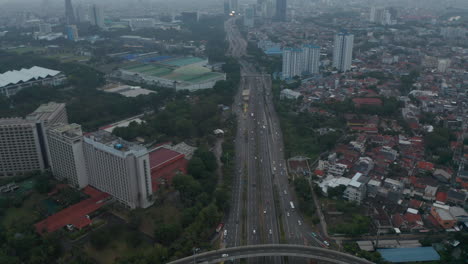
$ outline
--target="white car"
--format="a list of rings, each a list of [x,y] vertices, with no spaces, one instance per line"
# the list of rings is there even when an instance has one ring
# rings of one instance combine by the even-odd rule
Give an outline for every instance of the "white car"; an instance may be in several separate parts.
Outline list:
[[[256,234],[256,230],[254,228],[253,230],[253,234],[255,235]]]
[[[323,242],[326,246],[330,246],[329,242],[327,241],[323,241]]]
[[[298,221],[298,224],[301,225],[302,225],[302,223],[299,219]]]
[[[223,254],[220,256],[224,258],[230,256],[227,254]]]
[[[284,190],[284,194],[287,194],[287,192],[288,191]]]
[[[269,229],[269,234],[272,235],[272,231],[273,230]]]
[[[265,210],[262,212],[265,214],[268,212]]]
[[[288,218],[290,215],[290,213],[288,211],[287,214]]]

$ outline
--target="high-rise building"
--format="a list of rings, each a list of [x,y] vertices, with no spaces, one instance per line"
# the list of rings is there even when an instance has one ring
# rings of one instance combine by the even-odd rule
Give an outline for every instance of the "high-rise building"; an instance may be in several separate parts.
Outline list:
[[[439,72],[446,72],[449,67],[450,67],[451,61],[450,59],[440,59],[438,60],[438,64],[437,68]]]
[[[42,105],[32,113],[28,115],[25,119],[21,118],[14,118],[0,119],[0,176],[12,176],[36,170],[43,170],[49,167],[49,158],[48,154],[46,132],[49,126],[59,122],[64,123],[68,122],[65,106],[65,104],[55,103],[52,102],[47,104]]]
[[[266,18],[271,19],[275,17],[276,13],[276,0],[267,0],[263,3],[266,5],[265,10],[265,14]]]
[[[0,119],[0,176],[13,176],[37,170],[44,170],[45,168],[44,160],[42,155],[39,137],[37,131],[35,122],[19,118],[7,118],[5,119]]]
[[[79,36],[78,34],[78,30],[76,26],[77,25],[68,25],[67,24],[66,29],[67,38],[72,41],[77,41]]]
[[[376,12],[376,7],[374,6],[372,6],[370,10],[369,19],[370,22],[375,22]]]
[[[354,35],[349,33],[342,32],[335,35],[334,41],[333,60],[333,66],[340,71],[344,72],[350,70],[352,61],[353,43],[354,39]]]
[[[230,14],[231,13],[230,6],[230,0],[224,0],[224,13],[226,16]]]
[[[65,0],[65,16],[66,24],[68,25],[75,24],[76,22],[75,16],[71,0]]]
[[[52,32],[52,28],[51,24],[47,23],[42,23],[40,24],[39,25],[39,33],[42,34],[47,34]]]
[[[47,142],[51,166],[53,175],[60,180],[66,179],[69,184],[77,188],[84,188],[88,183],[88,178],[87,174],[83,148],[83,135],[80,124],[69,124],[57,123],[50,127],[47,132]]]
[[[320,48],[321,47],[309,44],[303,46],[303,58],[304,56],[303,62],[304,64],[303,68],[303,72],[305,72],[311,74],[316,74],[319,72],[320,52]]]
[[[304,63],[303,62],[303,53],[302,49],[292,48],[285,48],[283,51],[283,56],[282,61],[283,59],[282,68],[282,75],[283,79],[293,78],[293,77],[302,75],[303,67]]]
[[[316,74],[319,72],[320,52],[320,47],[311,44],[307,44],[300,48],[286,48],[283,50],[283,54],[282,75],[283,79],[292,78],[296,76],[301,76],[304,74]]]
[[[89,5],[79,5],[75,7],[75,17],[77,22],[79,23],[90,22],[91,13]]]
[[[249,6],[245,8],[244,12],[243,21],[245,26],[248,27],[252,27],[254,26],[255,8],[253,5],[249,5]]]
[[[371,7],[370,11],[369,20],[369,21],[373,23],[377,23],[383,25],[391,25],[392,23],[392,15],[389,9],[385,8],[381,8]]]
[[[90,13],[90,18],[91,24],[100,28],[103,28],[104,26],[104,17],[103,12],[101,7],[95,4],[90,8],[91,15]]]
[[[84,152],[89,184],[94,187],[100,190],[108,193],[123,204],[133,209],[139,207],[146,208],[152,205],[152,186],[148,151],[145,147],[128,142],[119,138],[104,130],[86,135],[84,138]]]
[[[276,0],[276,19],[279,21],[286,21],[287,15],[287,0]]]

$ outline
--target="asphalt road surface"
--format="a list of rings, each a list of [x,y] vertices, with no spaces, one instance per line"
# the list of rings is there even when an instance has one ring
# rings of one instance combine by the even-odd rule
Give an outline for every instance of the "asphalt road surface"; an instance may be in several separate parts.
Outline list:
[[[237,58],[241,66],[241,79],[240,88],[233,106],[238,118],[238,124],[236,140],[236,173],[232,189],[231,211],[225,225],[226,235],[224,239],[226,247],[235,247],[243,245],[270,244],[283,243],[325,247],[322,241],[312,236],[312,229],[304,224],[303,218],[297,211],[297,203],[293,194],[292,188],[289,188],[287,172],[283,151],[283,140],[279,122],[273,105],[270,75],[258,71],[256,66],[245,59],[247,43],[236,27],[234,18],[224,23],[229,43],[228,55]],[[282,258],[278,257],[248,259],[250,263],[283,263]],[[250,90],[250,97],[243,101],[242,90]],[[290,263],[306,263],[303,259],[290,259]]]

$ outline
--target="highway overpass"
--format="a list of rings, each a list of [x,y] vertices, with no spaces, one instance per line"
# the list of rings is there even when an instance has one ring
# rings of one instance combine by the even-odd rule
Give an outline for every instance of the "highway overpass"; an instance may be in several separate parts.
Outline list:
[[[206,264],[213,263],[217,263],[225,261],[245,258],[269,256],[281,256],[300,257],[323,262],[341,264],[371,264],[372,262],[347,254],[322,248],[299,245],[281,244],[266,244],[264,245],[257,245],[234,247],[211,251],[198,254],[171,262],[168,264],[184,264],[201,263]]]

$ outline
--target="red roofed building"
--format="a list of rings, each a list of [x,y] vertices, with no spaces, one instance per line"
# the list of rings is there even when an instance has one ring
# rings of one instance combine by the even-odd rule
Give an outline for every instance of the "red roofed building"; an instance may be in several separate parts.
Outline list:
[[[73,205],[35,224],[36,231],[40,234],[56,231],[68,225],[73,225],[76,229],[81,229],[91,224],[91,220],[88,217],[88,215],[102,207],[110,197],[110,195],[106,193],[97,190],[90,186],[86,186],[83,190],[84,193],[90,196],[90,198]]]
[[[184,154],[177,152],[163,146],[162,146],[155,149],[149,153],[150,165],[152,181],[152,186],[153,192],[157,191],[161,185],[168,183],[169,185],[172,181],[172,178],[179,172],[186,173],[187,171],[188,162],[185,158]]]
[[[360,107],[364,105],[377,106],[381,106],[382,104],[382,100],[378,98],[354,98],[352,100],[356,107]]]
[[[446,192],[437,192],[436,197],[436,201],[444,203],[446,203],[448,195]]]
[[[429,162],[421,161],[420,160],[417,164],[417,168],[421,171],[432,171],[434,168],[434,164]]]

